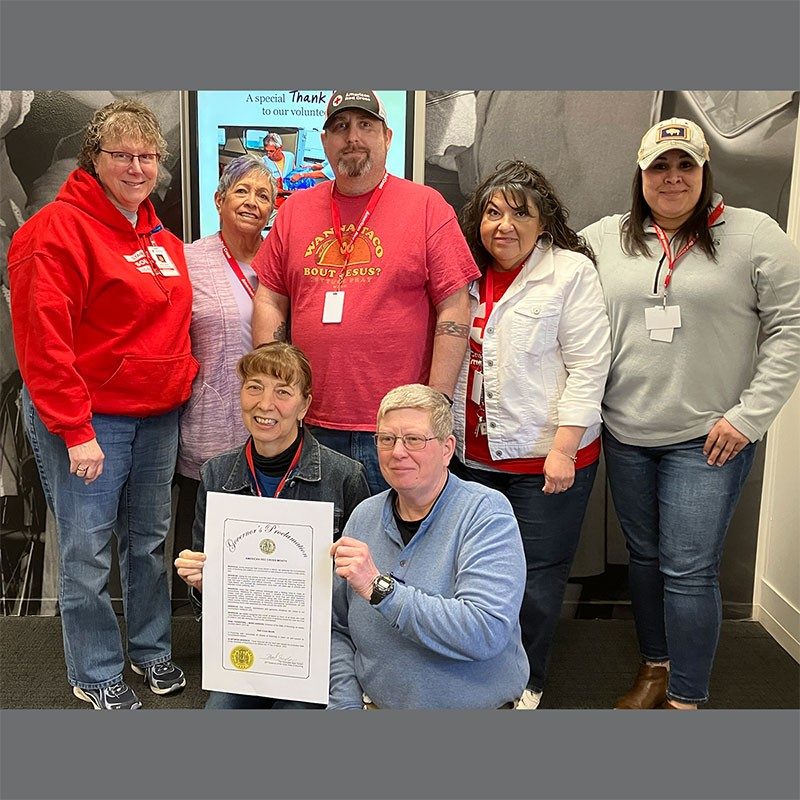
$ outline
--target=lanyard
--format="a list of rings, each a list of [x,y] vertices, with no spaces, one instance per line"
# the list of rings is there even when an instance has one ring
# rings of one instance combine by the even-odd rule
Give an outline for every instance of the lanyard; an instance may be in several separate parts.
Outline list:
[[[663,303],[665,308],[667,303],[667,295],[677,261],[690,250],[697,241],[697,236],[688,240],[674,257],[672,254],[670,243],[666,234],[659,226],[653,223],[653,227],[655,231],[667,260],[668,269],[665,275],[664,282]],[[706,226],[710,227],[718,220],[724,210],[724,202],[722,201],[710,212]]]
[[[338,242],[343,259],[343,264],[338,277],[337,291],[341,290],[342,283],[351,258],[356,239],[363,231],[369,218],[374,211],[381,197],[389,176],[388,172],[384,172],[383,177],[373,191],[369,201],[351,237],[345,244],[341,230],[341,219],[339,209],[334,197],[335,182],[331,182],[331,190],[330,203],[334,234]]]
[[[255,292],[252,286],[243,273],[239,264],[232,256],[228,248],[220,231],[218,235],[222,243],[222,247],[223,253],[231,269],[241,283],[249,297],[253,299]]]
[[[251,473],[258,496],[262,496],[261,489],[256,474],[253,457],[253,440],[252,437],[247,442],[245,450],[246,460]],[[302,450],[302,439],[287,471],[281,480],[273,496],[278,498],[289,476],[298,464]]]
[[[486,326],[493,310],[494,302],[494,268],[488,267],[484,276],[484,307],[485,311],[482,333]]]

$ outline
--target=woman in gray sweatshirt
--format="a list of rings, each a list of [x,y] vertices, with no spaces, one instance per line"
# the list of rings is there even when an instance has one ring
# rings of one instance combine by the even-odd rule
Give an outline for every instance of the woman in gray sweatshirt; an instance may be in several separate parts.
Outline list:
[[[604,218],[581,232],[594,250],[611,324],[612,362],[602,408],[605,427],[603,443],[611,491],[630,554],[629,585],[642,661],[634,686],[618,702],[616,708],[694,708],[708,698],[708,684],[721,624],[719,565],[726,532],[754,456],[755,446],[795,388],[800,370],[800,254],[774,220],[752,209],[728,208],[714,190],[704,132],[690,120],[674,118],[655,124],[644,136],[638,153],[631,212]]]

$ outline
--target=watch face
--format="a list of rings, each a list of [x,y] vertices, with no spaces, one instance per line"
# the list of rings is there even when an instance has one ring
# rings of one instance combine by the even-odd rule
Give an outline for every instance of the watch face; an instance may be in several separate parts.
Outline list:
[[[391,593],[394,587],[394,579],[388,575],[379,575],[373,582],[372,596],[370,598],[370,603],[374,605],[382,600]]]

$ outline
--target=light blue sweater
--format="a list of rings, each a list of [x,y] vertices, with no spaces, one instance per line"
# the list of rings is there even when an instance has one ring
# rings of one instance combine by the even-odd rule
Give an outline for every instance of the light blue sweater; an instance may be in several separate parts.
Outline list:
[[[529,665],[522,644],[518,617],[525,584],[526,566],[518,526],[508,500],[498,492],[478,484],[463,482],[451,474],[445,489],[409,544],[405,547],[393,517],[390,490],[367,499],[354,510],[343,534],[366,542],[378,569],[395,577],[395,591],[375,607],[352,591],[346,581],[334,575],[330,709],[361,708],[364,691],[380,709],[475,708],[495,709],[520,697],[528,681]]]

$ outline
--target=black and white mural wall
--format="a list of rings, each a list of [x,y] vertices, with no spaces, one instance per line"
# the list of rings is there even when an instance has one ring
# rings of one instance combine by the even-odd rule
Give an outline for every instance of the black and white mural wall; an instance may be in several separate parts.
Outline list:
[[[561,91],[427,91],[426,101],[425,182],[439,190],[458,211],[479,182],[503,159],[522,159],[539,169],[553,184],[570,211],[570,225],[577,231],[605,215],[627,212],[641,135],[655,122],[675,116],[692,119],[702,127],[709,143],[715,184],[729,206],[749,207],[764,211],[786,227],[798,108],[798,92],[782,91],[697,91],[605,92]],[[564,610],[565,615],[625,615],[627,554],[606,487],[602,463],[585,521]],[[730,528],[723,561],[721,581],[726,617],[750,616],[764,453],[763,442]]]
[[[4,91],[0,92],[0,281],[2,288],[0,316],[0,510],[0,614],[53,613],[55,609],[57,550],[53,525],[42,494],[34,461],[23,431],[19,403],[20,380],[11,334],[6,252],[12,235],[23,222],[53,199],[75,165],[85,126],[99,107],[131,95],[145,102],[157,115],[167,142],[169,154],[159,167],[159,178],[152,198],[161,219],[177,236],[182,237],[180,92],[174,91]]]

